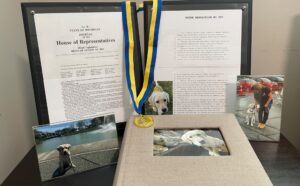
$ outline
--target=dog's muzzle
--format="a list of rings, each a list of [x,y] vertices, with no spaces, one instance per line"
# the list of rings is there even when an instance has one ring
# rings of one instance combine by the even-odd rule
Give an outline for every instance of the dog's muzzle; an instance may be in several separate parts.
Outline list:
[[[168,111],[168,109],[167,108],[163,108],[162,111],[164,113]]]
[[[70,155],[69,151],[68,150],[64,150],[63,153],[65,155]]]

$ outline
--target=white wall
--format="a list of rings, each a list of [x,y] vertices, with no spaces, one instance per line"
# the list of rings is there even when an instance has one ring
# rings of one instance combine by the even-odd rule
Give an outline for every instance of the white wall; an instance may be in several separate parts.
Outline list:
[[[300,0],[254,0],[253,14],[252,51],[252,74],[286,74],[282,119],[282,128],[281,130],[285,137],[300,151],[300,122],[299,124],[300,114],[298,106],[300,103],[299,95],[300,95],[300,17]]]
[[[3,181],[29,150],[33,145],[31,130],[31,125],[37,123],[34,99],[26,48],[20,5],[17,1],[7,0],[1,1],[0,16],[0,33],[1,37],[0,44],[0,150],[0,183]]]
[[[33,145],[31,126],[37,124],[37,120],[28,60],[20,4],[21,0],[1,0],[0,15],[0,100],[0,176],[0,184],[6,178]],[[287,72],[283,120],[283,132],[300,150],[300,129],[297,107],[299,104],[298,95],[300,95],[300,83],[296,81],[300,79],[299,67],[300,51],[300,0],[254,0],[253,15],[252,69],[252,74],[281,74]]]
[[[291,41],[292,43],[294,39],[299,41],[299,34],[293,33],[297,27],[299,31],[299,24],[294,21],[295,18],[300,15],[300,0],[253,0],[253,30],[252,34],[253,38],[252,43],[252,74],[264,74],[268,73],[275,74],[281,74],[285,73],[287,69],[287,65],[291,57],[299,56],[300,42],[298,45],[292,46]]]
[[[32,85],[28,58],[21,9],[21,2],[49,2],[52,0],[1,0],[0,13],[0,95],[0,185],[10,173],[19,163],[27,153],[33,146],[33,138],[31,129],[32,125],[37,125],[37,119]],[[55,0],[54,1],[62,2],[63,1]],[[88,0],[90,2],[96,0]]]

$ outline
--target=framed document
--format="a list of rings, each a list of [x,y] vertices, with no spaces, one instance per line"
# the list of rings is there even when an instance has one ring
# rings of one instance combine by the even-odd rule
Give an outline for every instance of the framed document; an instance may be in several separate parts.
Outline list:
[[[23,3],[22,8],[31,69],[33,83],[38,117],[40,124],[54,123],[93,117],[100,115],[115,114],[116,123],[122,123],[126,121],[132,110],[125,80],[124,53],[121,3]],[[137,91],[141,89],[142,75],[142,64],[136,63],[135,68]],[[135,11],[133,11],[134,36],[136,40],[139,40],[138,36],[137,21]],[[135,45],[135,61],[140,61],[140,45]],[[135,10],[135,3],[132,3],[132,9]]]
[[[237,75],[244,74],[250,74],[251,25],[252,0],[202,0],[200,1],[169,1],[163,2],[157,51],[157,56],[154,79],[153,91],[145,105],[145,110],[146,114],[194,114],[211,113],[234,112],[234,98],[236,85],[235,84]],[[144,7],[145,11],[144,15],[145,25],[145,46],[147,46],[148,34],[151,17],[152,2],[145,2]]]

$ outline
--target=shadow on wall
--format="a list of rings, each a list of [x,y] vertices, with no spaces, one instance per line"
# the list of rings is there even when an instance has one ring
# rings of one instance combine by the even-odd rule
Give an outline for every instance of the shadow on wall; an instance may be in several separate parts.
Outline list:
[[[24,102],[23,105],[25,105],[29,107],[27,110],[27,114],[30,114],[25,118],[27,119],[24,123],[29,132],[29,137],[31,141],[32,145],[33,143],[32,126],[34,125],[38,125],[38,121],[36,108],[34,96],[34,91],[32,83],[30,67],[29,62],[28,60],[20,57],[19,56],[16,62],[16,67],[17,65],[16,72],[17,79],[20,80],[20,90],[23,90],[25,94],[23,94],[20,100]]]
[[[13,142],[15,147],[20,149],[22,145],[22,148],[30,146],[33,147],[25,151],[25,157],[21,159],[13,170],[4,181],[2,184],[3,186],[20,185],[21,182],[24,185],[40,185],[41,181],[38,169],[38,162],[35,148],[33,143],[32,125],[36,125],[38,124],[36,111],[34,101],[33,89],[31,81],[29,64],[27,60],[19,56],[16,56],[16,60],[14,60],[12,65],[14,69],[15,73],[14,75],[17,80],[17,84],[9,85],[10,86],[18,86],[17,88],[9,87],[10,89],[22,92],[16,99],[16,103],[18,103],[18,107],[10,114],[22,114],[22,116],[19,115],[17,116],[22,118],[22,122],[16,124],[18,126],[12,125],[14,129],[14,133],[5,129],[7,134],[15,137],[17,139]],[[18,140],[18,136],[22,136],[23,141]],[[21,153],[20,150],[14,152],[17,153]],[[18,122],[20,120],[16,119],[15,121]],[[20,128],[17,130],[14,128]],[[6,116],[9,117],[14,117],[12,116]]]
[[[290,36],[290,44],[288,48],[287,66],[286,68],[285,79],[286,84],[285,85],[283,106],[282,123],[282,127],[281,131],[286,138],[298,149],[298,152],[300,152],[300,134],[299,136],[300,128],[299,121],[300,89],[300,34],[299,36],[300,30],[300,15],[294,17],[292,24]]]

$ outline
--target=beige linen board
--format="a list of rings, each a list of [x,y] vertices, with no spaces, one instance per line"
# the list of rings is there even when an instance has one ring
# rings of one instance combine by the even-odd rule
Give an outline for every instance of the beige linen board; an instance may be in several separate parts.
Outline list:
[[[137,128],[133,123],[134,116],[133,115],[127,123],[116,173],[114,181],[114,186],[166,186],[170,185],[175,186],[192,186],[196,185],[211,186],[268,186],[272,184],[264,169],[259,161],[250,144],[235,118],[233,114],[210,114],[208,115],[202,115],[194,116],[188,115],[158,116],[154,116],[154,125],[149,128]],[[219,128],[223,135],[226,144],[230,152],[230,156],[153,156],[153,137],[154,129],[165,129],[218,128]]]

